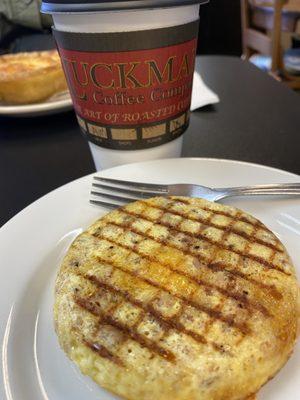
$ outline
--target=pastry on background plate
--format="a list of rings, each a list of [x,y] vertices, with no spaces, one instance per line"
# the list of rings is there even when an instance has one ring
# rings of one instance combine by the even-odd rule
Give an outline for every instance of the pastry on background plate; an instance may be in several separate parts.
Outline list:
[[[27,52],[12,54],[8,54],[0,56],[0,102],[10,104],[28,104],[42,101],[57,93],[67,90],[67,85],[57,50],[49,50],[51,51]]]
[[[291,354],[296,341],[298,289],[294,268],[285,248],[275,235],[258,220],[241,210],[204,200],[184,197],[155,198],[132,203],[105,215],[75,239],[64,259],[56,281],[54,315],[56,331],[62,348],[81,370],[103,387],[125,399],[136,400],[231,400],[253,399],[254,394],[281,369]]]

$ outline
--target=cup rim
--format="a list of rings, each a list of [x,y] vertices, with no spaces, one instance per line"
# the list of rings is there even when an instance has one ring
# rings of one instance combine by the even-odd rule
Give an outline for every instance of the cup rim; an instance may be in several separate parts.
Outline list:
[[[67,13],[107,11],[115,11],[139,9],[145,9],[164,8],[185,6],[197,4],[204,4],[209,2],[209,0],[107,0],[103,1],[99,0],[89,0],[83,3],[81,0],[42,0],[41,12],[46,14],[61,13]]]

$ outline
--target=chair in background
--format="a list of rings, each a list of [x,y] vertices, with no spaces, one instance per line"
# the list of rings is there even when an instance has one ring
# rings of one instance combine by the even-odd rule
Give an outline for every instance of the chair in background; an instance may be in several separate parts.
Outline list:
[[[281,35],[283,31],[286,32],[294,33],[296,29],[298,20],[300,19],[300,0],[241,0],[242,34],[243,32],[243,58],[248,60],[253,58],[257,53],[266,57],[261,57],[260,61],[268,61],[264,66],[269,70],[270,74],[278,80],[285,81],[291,88],[300,89],[299,65],[297,59],[300,64],[300,50],[296,49],[290,49],[285,56],[281,44]],[[272,33],[268,34],[269,30]]]

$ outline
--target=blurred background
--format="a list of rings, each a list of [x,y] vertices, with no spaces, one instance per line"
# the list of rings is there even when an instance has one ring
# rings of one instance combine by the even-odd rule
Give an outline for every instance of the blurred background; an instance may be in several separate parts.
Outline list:
[[[199,38],[198,52],[204,54],[217,54],[240,55],[242,51],[240,7],[240,0],[211,0],[209,6],[203,6],[201,10],[201,24]],[[48,28],[51,24],[51,18],[48,16],[40,16],[38,10],[38,0],[0,0],[0,45],[2,53],[8,50],[16,50],[23,46],[28,51],[34,46],[39,48],[50,44],[42,43],[38,40],[33,40],[33,45],[26,40],[26,44],[20,38],[25,36],[32,35],[43,30],[45,34]],[[49,42],[46,38],[44,42]]]
[[[249,59],[260,68],[270,72],[276,79],[285,81],[294,89],[300,89],[299,77],[300,73],[300,0],[210,0],[209,4],[201,7],[201,20],[197,53],[200,54],[242,56]],[[50,33],[51,16],[39,14],[40,0],[0,0],[0,53],[49,49],[54,47],[54,43]]]

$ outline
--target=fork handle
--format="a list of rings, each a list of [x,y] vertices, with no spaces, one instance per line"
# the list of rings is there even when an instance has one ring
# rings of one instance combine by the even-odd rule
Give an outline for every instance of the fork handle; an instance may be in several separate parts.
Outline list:
[[[250,186],[238,187],[225,188],[221,188],[215,189],[218,191],[223,193],[223,198],[228,197],[234,196],[251,195],[300,195],[300,183],[288,183],[286,184],[271,184]]]

